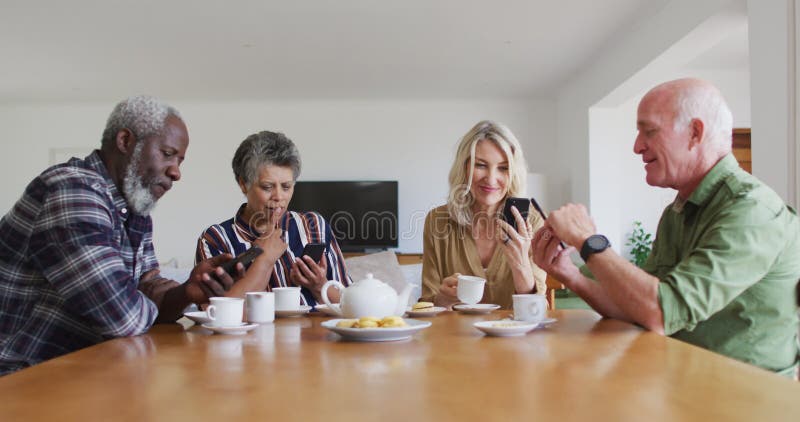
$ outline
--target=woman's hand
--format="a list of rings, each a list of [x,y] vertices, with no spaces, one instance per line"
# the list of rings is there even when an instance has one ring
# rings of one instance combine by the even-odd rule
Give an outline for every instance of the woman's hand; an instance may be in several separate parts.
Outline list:
[[[503,250],[506,260],[512,270],[521,273],[528,273],[532,275],[532,269],[530,261],[530,252],[531,242],[533,235],[531,226],[521,215],[516,207],[512,206],[511,210],[516,222],[517,229],[508,223],[500,219],[496,219],[496,226],[499,236],[498,241]]]
[[[434,305],[449,308],[454,304],[458,303],[457,293],[458,277],[462,274],[458,273],[452,275],[444,278],[441,283],[439,291],[434,298]]]
[[[304,256],[296,258],[290,269],[289,278],[294,285],[305,287],[310,290],[318,300],[321,299],[321,288],[327,281],[327,258],[325,253],[317,264],[310,256]],[[338,302],[338,294],[336,300],[329,294],[329,299],[333,302]]]
[[[275,224],[265,233],[253,241],[254,244],[262,248],[264,251],[263,255],[267,262],[272,263],[276,262],[284,253],[289,245],[282,240],[283,230]]]

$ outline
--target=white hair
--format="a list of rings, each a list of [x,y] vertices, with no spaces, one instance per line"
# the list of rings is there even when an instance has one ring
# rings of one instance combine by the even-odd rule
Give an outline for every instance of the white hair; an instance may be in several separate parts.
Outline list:
[[[700,119],[704,124],[707,138],[714,145],[727,150],[731,149],[733,119],[731,111],[719,90],[709,84],[688,84],[678,91],[675,97],[675,107],[676,115],[674,121],[674,130],[679,130],[688,126],[693,119]]]
[[[164,127],[166,119],[171,115],[182,120],[179,112],[174,108],[164,103],[156,97],[142,95],[138,95],[123,100],[117,104],[109,116],[102,136],[101,145],[107,147],[113,144],[117,133],[124,128],[131,131],[137,139],[144,140],[152,136],[160,134]]]
[[[155,207],[157,199],[151,192],[149,188],[152,183],[148,180],[144,180],[138,173],[143,158],[144,142],[137,142],[133,151],[130,162],[126,168],[122,186],[122,192],[129,206],[136,215],[147,216]]]

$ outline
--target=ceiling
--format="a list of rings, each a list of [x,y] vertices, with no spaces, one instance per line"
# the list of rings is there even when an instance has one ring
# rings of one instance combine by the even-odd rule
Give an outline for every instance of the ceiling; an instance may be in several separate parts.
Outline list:
[[[185,0],[161,1],[76,0],[61,2],[6,0],[0,1],[0,103],[113,100],[135,93],[150,93],[172,100],[233,100],[313,98],[552,98],[565,83],[593,60],[613,38],[662,8],[668,0],[512,0],[480,1],[454,0],[327,0],[201,2]]]

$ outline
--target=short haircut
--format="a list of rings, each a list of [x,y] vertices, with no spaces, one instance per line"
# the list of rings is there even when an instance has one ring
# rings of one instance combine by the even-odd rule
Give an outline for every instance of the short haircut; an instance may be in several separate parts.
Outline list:
[[[674,99],[675,112],[674,127],[675,131],[687,127],[693,119],[699,119],[704,123],[706,136],[717,146],[730,149],[732,140],[732,133],[733,119],[731,111],[720,91],[711,84],[697,82],[684,84],[676,93]]]
[[[291,168],[295,180],[299,177],[301,169],[301,162],[299,152],[294,143],[282,133],[266,131],[262,131],[251,135],[241,142],[234,155],[232,162],[232,167],[237,183],[241,180],[246,186],[250,186],[258,177],[258,173],[262,166],[272,165]]]
[[[504,197],[521,196],[526,190],[527,167],[520,143],[511,131],[505,125],[492,121],[486,120],[478,123],[462,138],[458,146],[455,159],[452,165],[449,175],[450,192],[448,198],[447,206],[450,217],[461,226],[469,226],[472,221],[472,207],[474,200],[470,191],[475,162],[475,150],[478,142],[484,140],[495,143],[505,154],[509,165],[509,179]]]
[[[124,128],[130,130],[137,139],[144,140],[162,133],[166,119],[170,116],[174,116],[182,120],[180,113],[174,108],[151,96],[137,95],[123,100],[116,105],[107,120],[106,126],[102,134],[101,145],[104,149],[114,145],[117,133]]]

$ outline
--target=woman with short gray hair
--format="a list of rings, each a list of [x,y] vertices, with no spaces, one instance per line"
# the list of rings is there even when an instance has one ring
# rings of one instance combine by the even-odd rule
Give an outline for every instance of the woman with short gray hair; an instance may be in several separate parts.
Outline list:
[[[301,302],[312,307],[321,301],[321,287],[328,280],[337,280],[348,286],[349,282],[340,248],[329,226],[323,217],[315,212],[298,213],[287,209],[293,194],[295,182],[301,172],[301,161],[299,152],[294,143],[282,133],[263,131],[247,137],[236,150],[232,163],[234,177],[247,202],[241,205],[233,218],[210,227],[201,234],[197,244],[196,261],[225,253],[236,256],[245,252],[253,245],[261,247],[264,252],[255,259],[239,280],[232,285],[226,296],[243,297],[246,292],[270,290],[277,287],[301,287]],[[316,260],[302,254],[305,246],[310,243],[324,243],[324,253]],[[333,301],[338,301],[338,289],[330,289],[327,296]]]

